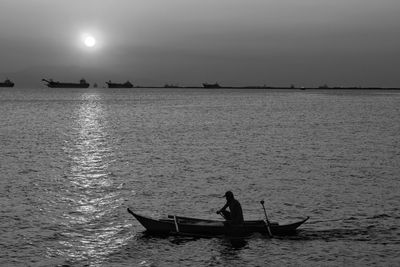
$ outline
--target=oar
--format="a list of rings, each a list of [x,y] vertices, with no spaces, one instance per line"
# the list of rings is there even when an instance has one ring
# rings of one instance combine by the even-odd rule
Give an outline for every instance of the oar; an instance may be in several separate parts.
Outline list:
[[[177,233],[181,232],[179,230],[177,218],[176,216],[173,216],[176,230]]]
[[[260,202],[263,208],[266,221],[267,230],[270,237],[272,237],[272,233],[270,229],[270,223],[267,216],[266,210],[264,204],[264,200],[261,200]]]

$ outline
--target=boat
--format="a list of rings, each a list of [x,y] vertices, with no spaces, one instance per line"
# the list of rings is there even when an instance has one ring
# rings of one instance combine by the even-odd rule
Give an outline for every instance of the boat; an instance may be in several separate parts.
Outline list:
[[[128,81],[124,83],[115,83],[111,82],[111,80],[105,83],[108,85],[108,88],[132,88],[133,86],[133,84],[129,81]]]
[[[0,87],[14,87],[14,84],[11,80],[7,79],[3,82],[0,82]]]
[[[268,230],[267,223],[262,220],[255,220],[245,221],[243,225],[231,225],[229,222],[220,220],[211,220],[169,215],[167,219],[155,219],[140,215],[127,208],[128,212],[135,217],[138,222],[145,228],[148,233],[162,235],[176,235],[199,236],[204,236],[209,237],[225,235],[232,236],[243,236],[255,233],[268,234]],[[309,219],[308,217],[300,221],[294,223],[281,225],[274,222],[268,224],[272,235],[284,236],[296,234],[297,228]]]
[[[217,82],[213,84],[205,83],[202,84],[204,88],[221,88],[221,87]]]
[[[73,83],[65,82],[53,81],[52,79],[48,80],[47,79],[43,79],[41,80],[47,82],[47,84],[46,85],[51,88],[88,88],[90,84],[85,81],[87,80],[83,79],[82,79],[78,82],[80,83]]]
[[[180,88],[180,86],[175,84],[166,84],[165,83],[164,88]]]

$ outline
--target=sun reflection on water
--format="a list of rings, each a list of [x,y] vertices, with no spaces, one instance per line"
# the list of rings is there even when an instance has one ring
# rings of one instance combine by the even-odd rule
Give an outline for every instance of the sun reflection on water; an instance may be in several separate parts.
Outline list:
[[[67,210],[63,213],[64,230],[61,234],[62,238],[59,242],[63,248],[53,252],[73,262],[83,262],[90,265],[98,265],[111,253],[120,247],[126,240],[118,235],[126,227],[114,222],[113,217],[117,210],[123,203],[123,199],[118,192],[120,185],[110,176],[109,167],[110,162],[115,158],[109,140],[108,128],[105,110],[100,95],[84,93],[72,122],[73,128],[73,134],[64,148],[71,162],[67,177],[65,192],[60,196],[60,200],[66,203]]]

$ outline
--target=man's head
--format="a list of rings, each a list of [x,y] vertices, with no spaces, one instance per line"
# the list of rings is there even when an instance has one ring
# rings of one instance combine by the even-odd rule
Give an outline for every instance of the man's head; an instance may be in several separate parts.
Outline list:
[[[229,201],[235,198],[234,197],[234,196],[232,192],[231,191],[227,191],[224,196],[226,197],[227,201]]]

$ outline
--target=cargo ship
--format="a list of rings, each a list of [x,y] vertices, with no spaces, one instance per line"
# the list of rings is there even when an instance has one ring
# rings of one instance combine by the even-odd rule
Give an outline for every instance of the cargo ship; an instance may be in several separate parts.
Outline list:
[[[14,87],[14,84],[11,80],[7,79],[3,82],[0,82],[0,87]]]
[[[206,88],[221,88],[221,87],[218,83],[212,84],[207,83],[203,83],[203,87]]]
[[[90,84],[86,82],[86,80],[85,79],[81,79],[79,83],[74,83],[64,82],[54,81],[51,79],[49,80],[43,79],[41,80],[47,82],[47,84],[46,85],[51,88],[88,88]]]
[[[111,80],[105,83],[108,85],[108,88],[132,88],[133,86],[133,84],[129,81],[128,81],[124,83],[115,83],[111,82]]]

